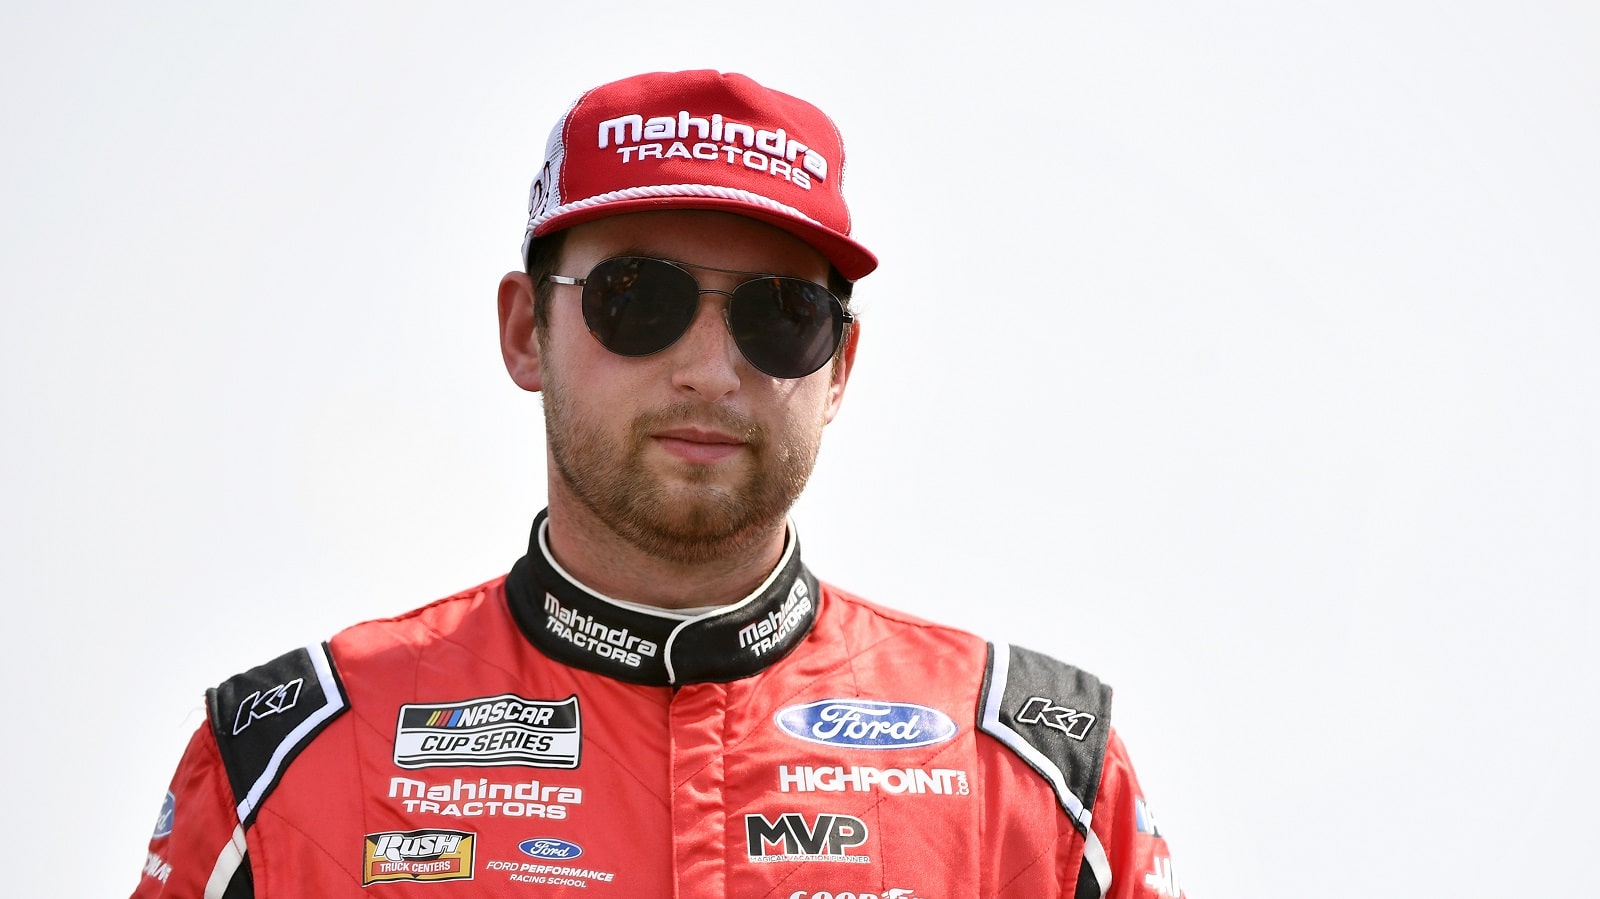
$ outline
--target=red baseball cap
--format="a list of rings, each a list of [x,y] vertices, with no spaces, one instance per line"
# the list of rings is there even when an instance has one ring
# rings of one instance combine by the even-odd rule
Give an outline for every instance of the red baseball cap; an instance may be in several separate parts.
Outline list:
[[[639,211],[690,209],[732,212],[771,224],[801,238],[823,254],[846,279],[856,281],[877,267],[877,257],[850,237],[851,219],[841,190],[845,159],[842,138],[832,120],[806,101],[764,87],[744,75],[699,70],[638,75],[594,88],[578,98],[552,129],[543,166],[530,188],[528,225],[522,251],[525,259],[534,238],[602,217]]]

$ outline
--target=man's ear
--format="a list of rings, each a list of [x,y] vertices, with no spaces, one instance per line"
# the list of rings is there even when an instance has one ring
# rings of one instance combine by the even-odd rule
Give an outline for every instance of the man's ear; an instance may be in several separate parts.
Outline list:
[[[498,313],[502,354],[507,371],[513,381],[525,390],[536,392],[541,389],[542,379],[532,280],[526,273],[514,271],[506,274],[500,282],[498,294]]]
[[[844,346],[836,362],[831,363],[831,370],[828,402],[825,412],[825,422],[831,422],[841,406],[844,393],[853,365],[857,347],[861,324],[859,318],[849,324]]]

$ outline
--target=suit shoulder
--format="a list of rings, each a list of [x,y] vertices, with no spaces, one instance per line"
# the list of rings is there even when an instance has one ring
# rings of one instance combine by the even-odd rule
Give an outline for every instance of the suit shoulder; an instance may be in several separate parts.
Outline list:
[[[348,699],[326,643],[304,646],[229,678],[207,692],[208,721],[235,797],[241,822],[248,826],[264,798],[274,788],[291,762],[318,734],[348,709]]]
[[[484,603],[503,595],[505,576],[501,576],[487,582],[397,615],[360,622],[338,632],[329,642],[341,666],[348,667],[372,656],[381,655],[399,647],[418,647],[456,633]]]
[[[978,728],[1008,747],[1051,784],[1064,810],[1081,830],[1087,830],[1103,770],[1111,728],[1111,688],[1089,672],[1036,651],[1000,643],[990,644],[988,663],[978,709]]]
[[[840,611],[854,619],[851,625],[857,628],[875,627],[888,631],[916,634],[925,639],[952,644],[971,649],[981,650],[985,643],[983,638],[961,628],[936,622],[868,600],[858,595],[824,582],[821,586],[825,597],[838,605]]]
[[[208,722],[238,806],[239,818],[247,826],[292,762],[310,743],[352,707],[344,672],[364,670],[364,663],[451,632],[499,587],[504,578],[497,579],[394,617],[365,621],[342,630],[329,641],[301,647],[234,676],[207,691]]]

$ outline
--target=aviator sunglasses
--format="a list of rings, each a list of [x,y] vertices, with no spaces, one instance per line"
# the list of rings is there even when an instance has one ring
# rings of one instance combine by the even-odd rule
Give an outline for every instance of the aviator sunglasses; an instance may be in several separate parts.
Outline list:
[[[811,375],[833,356],[853,315],[845,311],[840,300],[823,286],[800,278],[721,269],[641,256],[619,256],[600,261],[584,279],[550,274],[544,278],[557,285],[582,286],[582,309],[587,328],[610,352],[629,357],[648,356],[668,348],[686,333],[697,313],[701,294],[718,294],[729,297],[724,313],[725,323],[742,355],[757,369],[775,378],[796,379]],[[730,291],[701,289],[689,268],[728,274],[755,275]]]

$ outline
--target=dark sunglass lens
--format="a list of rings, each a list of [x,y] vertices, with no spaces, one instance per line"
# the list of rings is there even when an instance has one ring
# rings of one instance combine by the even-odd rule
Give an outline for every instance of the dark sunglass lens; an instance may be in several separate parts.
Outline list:
[[[738,287],[728,312],[728,323],[737,345],[748,361],[759,370],[778,378],[800,378],[815,372],[833,355],[842,334],[843,323],[837,301],[829,291],[817,284],[800,279],[783,277],[767,277],[748,282]]]
[[[609,351],[626,356],[645,356],[661,351],[681,337],[693,320],[698,303],[697,285],[687,272],[660,260],[640,257],[618,257],[602,261],[588,275],[583,292],[583,313],[588,329]]]

